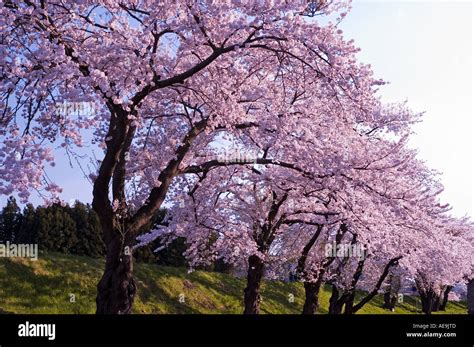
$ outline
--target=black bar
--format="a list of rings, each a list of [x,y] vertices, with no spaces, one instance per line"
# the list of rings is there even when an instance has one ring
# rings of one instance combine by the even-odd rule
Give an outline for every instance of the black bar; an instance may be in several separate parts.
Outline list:
[[[293,315],[266,315],[252,316],[230,315],[139,315],[117,316],[79,315],[0,315],[0,346],[19,345],[69,345],[73,344],[128,345],[140,345],[151,343],[155,345],[184,344],[192,345],[201,344],[217,344],[221,345],[234,344],[284,344],[291,345],[304,344],[319,345],[323,344],[348,345],[360,344],[395,345],[474,345],[474,323],[473,316],[463,315],[326,315],[305,316]],[[55,324],[55,339],[51,341],[46,337],[18,337],[19,325],[27,322],[37,324]],[[443,337],[426,336],[435,333],[455,333],[456,337],[441,336]],[[421,333],[425,337],[408,337],[406,333]]]

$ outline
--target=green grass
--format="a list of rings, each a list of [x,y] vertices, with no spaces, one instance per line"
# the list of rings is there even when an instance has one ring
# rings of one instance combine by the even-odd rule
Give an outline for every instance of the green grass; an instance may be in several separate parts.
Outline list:
[[[95,310],[96,285],[101,275],[104,262],[98,259],[54,253],[41,253],[37,261],[15,258],[0,258],[0,313],[65,314],[92,314]],[[225,274],[201,271],[189,273],[183,268],[164,267],[151,264],[135,264],[135,274],[138,290],[133,313],[222,313],[239,314],[243,311],[242,298],[245,281]],[[264,281],[262,288],[262,313],[275,313],[300,314],[304,299],[304,289],[300,283],[287,283],[276,281]],[[398,304],[395,313],[402,314],[419,314],[419,298],[406,296],[403,304]],[[382,296],[377,296],[358,313],[393,314],[381,308],[383,301]],[[462,314],[466,313],[466,303],[449,302],[445,313]],[[325,287],[320,294],[320,313],[327,313],[330,291]],[[75,295],[75,302],[70,302],[71,294]],[[294,302],[289,302],[290,295],[294,296]],[[184,303],[179,300],[184,293]],[[364,293],[358,293],[360,298]]]

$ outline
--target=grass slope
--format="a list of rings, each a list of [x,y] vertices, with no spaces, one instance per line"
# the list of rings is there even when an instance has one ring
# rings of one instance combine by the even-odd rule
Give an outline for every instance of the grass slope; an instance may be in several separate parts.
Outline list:
[[[39,260],[35,261],[17,258],[6,259],[0,257],[0,313],[24,313],[41,314],[45,313],[92,314],[95,310],[96,285],[101,275],[104,261],[91,258],[54,253],[40,254]],[[138,291],[134,307],[134,313],[222,313],[239,314],[243,311],[242,298],[245,281],[226,274],[198,271],[188,274],[185,268],[162,267],[150,264],[135,264],[135,275]],[[300,283],[287,283],[275,281],[264,281],[262,289],[262,313],[273,313],[300,314],[304,299],[304,289]],[[404,314],[419,313],[419,298],[417,306],[414,297],[405,297],[405,302],[397,306],[395,313]],[[377,296],[358,313],[371,313],[392,314],[381,308],[383,301],[381,296]],[[449,303],[446,313],[464,314],[467,310],[465,303]],[[320,293],[321,313],[327,313],[330,292],[326,288]],[[71,294],[75,295],[75,302],[70,302]],[[294,302],[289,302],[290,295],[294,295]],[[179,298],[184,293],[184,304]]]

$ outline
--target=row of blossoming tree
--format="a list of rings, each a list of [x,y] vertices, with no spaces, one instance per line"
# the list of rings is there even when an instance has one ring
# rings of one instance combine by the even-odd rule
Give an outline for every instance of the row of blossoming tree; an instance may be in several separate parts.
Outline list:
[[[97,313],[131,313],[136,288],[133,276],[133,248],[160,237],[164,247],[177,237],[185,237],[188,246],[186,255],[192,268],[221,258],[248,276],[244,296],[244,313],[258,314],[262,278],[287,278],[289,268],[304,285],[306,296],[303,313],[315,313],[322,284],[332,285],[330,313],[355,313],[377,294],[393,271],[415,281],[427,314],[435,301],[450,286],[473,278],[473,224],[467,219],[457,219],[449,215],[449,207],[438,202],[442,188],[437,173],[428,168],[407,145],[413,124],[421,119],[404,104],[383,104],[377,94],[384,81],[375,78],[369,66],[358,62],[354,42],[345,40],[338,26],[351,6],[346,1],[227,1],[195,0],[165,1],[137,0],[119,1],[3,0],[0,4],[0,131],[1,195],[16,192],[25,202],[33,190],[53,200],[62,189],[47,176],[60,150],[80,164],[83,155],[98,147],[103,154],[88,178],[93,185],[93,206],[100,218],[107,251],[105,270],[98,286]],[[169,207],[166,225],[151,232],[145,228],[163,206]],[[88,112],[64,112],[70,103],[93,105]],[[337,250],[345,248],[358,251],[346,257],[338,256]],[[365,289],[366,296],[356,302],[356,289]]]

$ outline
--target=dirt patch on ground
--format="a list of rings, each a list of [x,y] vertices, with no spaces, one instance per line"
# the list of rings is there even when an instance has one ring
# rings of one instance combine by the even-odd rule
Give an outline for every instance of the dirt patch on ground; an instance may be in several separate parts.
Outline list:
[[[183,282],[184,287],[187,289],[191,289],[195,288],[195,285],[190,281],[186,279]]]

